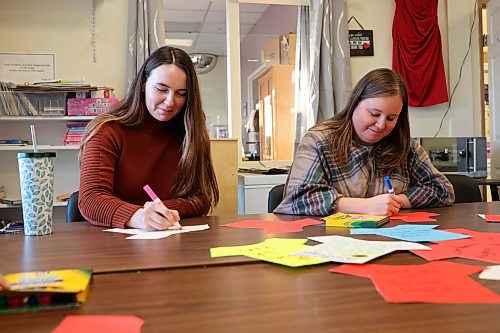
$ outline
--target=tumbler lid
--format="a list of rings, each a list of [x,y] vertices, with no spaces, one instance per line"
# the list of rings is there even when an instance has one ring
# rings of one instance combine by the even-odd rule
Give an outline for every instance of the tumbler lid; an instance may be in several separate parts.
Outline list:
[[[17,153],[17,158],[37,158],[52,157],[56,157],[56,153],[54,152],[25,152],[21,153]]]

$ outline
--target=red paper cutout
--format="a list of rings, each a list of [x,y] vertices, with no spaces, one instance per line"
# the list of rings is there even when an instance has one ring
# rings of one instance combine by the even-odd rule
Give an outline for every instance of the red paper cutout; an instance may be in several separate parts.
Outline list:
[[[391,265],[369,264],[360,265],[352,264],[346,264],[329,270],[332,272],[370,278],[381,296],[389,303],[413,303],[417,302],[432,303],[500,303],[500,296],[473,280],[468,275],[482,271],[486,267],[450,262],[432,262],[421,265]]]
[[[495,215],[485,214],[485,220],[488,222],[500,222],[500,215]]]
[[[464,234],[472,236],[472,238],[435,242],[436,244],[428,245],[433,251],[411,250],[411,252],[427,260],[435,260],[453,258],[457,257],[495,263],[500,263],[500,233],[486,233],[473,231],[465,229],[442,229],[445,231]]]
[[[424,212],[412,212],[410,213],[402,213],[396,214],[391,216],[390,219],[393,220],[399,219],[409,223],[424,222],[434,222],[437,220],[430,217],[435,216],[441,215],[439,214]]]
[[[262,229],[267,233],[284,233],[299,232],[303,231],[304,226],[318,225],[324,222],[307,218],[299,220],[291,221],[277,221],[255,220],[245,220],[222,225],[223,226],[241,228],[258,228]]]
[[[144,320],[135,316],[123,316],[101,315],[67,315],[62,321],[51,333],[85,333],[89,332],[96,333],[140,333]]]

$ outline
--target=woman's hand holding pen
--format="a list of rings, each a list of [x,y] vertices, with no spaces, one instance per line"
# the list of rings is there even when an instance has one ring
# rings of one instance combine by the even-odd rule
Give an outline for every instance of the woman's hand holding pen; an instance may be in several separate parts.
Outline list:
[[[177,210],[172,210],[167,208],[162,204],[155,202],[149,201],[144,204],[144,207],[138,210],[131,218],[127,224],[127,226],[144,230],[149,231],[161,230],[165,230],[173,226],[179,222],[180,218],[179,214]]]
[[[375,215],[386,215],[390,216],[398,213],[401,208],[409,206],[408,200],[404,194],[396,195],[387,193],[368,198],[360,198],[340,197],[337,202],[337,206],[336,211],[346,213],[353,213]]]
[[[377,215],[386,215],[390,216],[398,213],[400,209],[404,207],[404,201],[399,195],[395,195],[387,193],[388,194],[383,194],[372,197],[367,199],[369,203],[367,206],[368,214]]]
[[[171,227],[180,220],[178,211],[169,209],[162,204],[155,202],[147,201],[144,206],[144,218],[145,230],[151,231],[152,230],[165,230]]]

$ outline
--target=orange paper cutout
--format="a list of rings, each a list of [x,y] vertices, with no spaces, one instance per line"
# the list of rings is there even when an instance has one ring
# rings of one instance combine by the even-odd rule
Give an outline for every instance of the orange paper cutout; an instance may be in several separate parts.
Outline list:
[[[495,215],[485,214],[485,220],[488,222],[500,222],[500,215]]]
[[[135,316],[123,316],[101,315],[67,315],[62,321],[51,333],[85,333],[89,332],[96,333],[140,333],[144,320]]]
[[[390,219],[393,220],[399,219],[409,223],[426,222],[434,222],[437,220],[430,217],[441,215],[439,214],[424,212],[412,212],[410,213],[402,213],[396,214],[391,216]]]
[[[391,265],[369,264],[359,265],[347,264],[331,269],[331,272],[370,278],[380,294],[387,302],[396,303],[500,303],[500,296],[473,280],[469,275],[482,271],[486,267],[449,262],[432,262],[421,265]]]

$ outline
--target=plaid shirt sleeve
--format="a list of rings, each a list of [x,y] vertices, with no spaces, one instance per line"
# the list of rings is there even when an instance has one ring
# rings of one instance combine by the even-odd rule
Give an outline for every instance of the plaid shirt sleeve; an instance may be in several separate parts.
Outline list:
[[[425,150],[418,142],[413,139],[408,158],[408,168],[410,176],[410,185],[407,191],[405,192],[413,208],[422,207],[437,207],[450,205],[454,202],[455,198],[453,187],[446,177],[435,168]]]
[[[324,134],[320,131],[308,131],[302,140],[295,154],[294,161],[289,174],[283,200],[273,213],[314,216],[325,216],[331,214],[334,210],[333,206],[335,202],[340,196],[338,192],[331,184],[327,159],[327,154],[323,148],[324,144]]]

